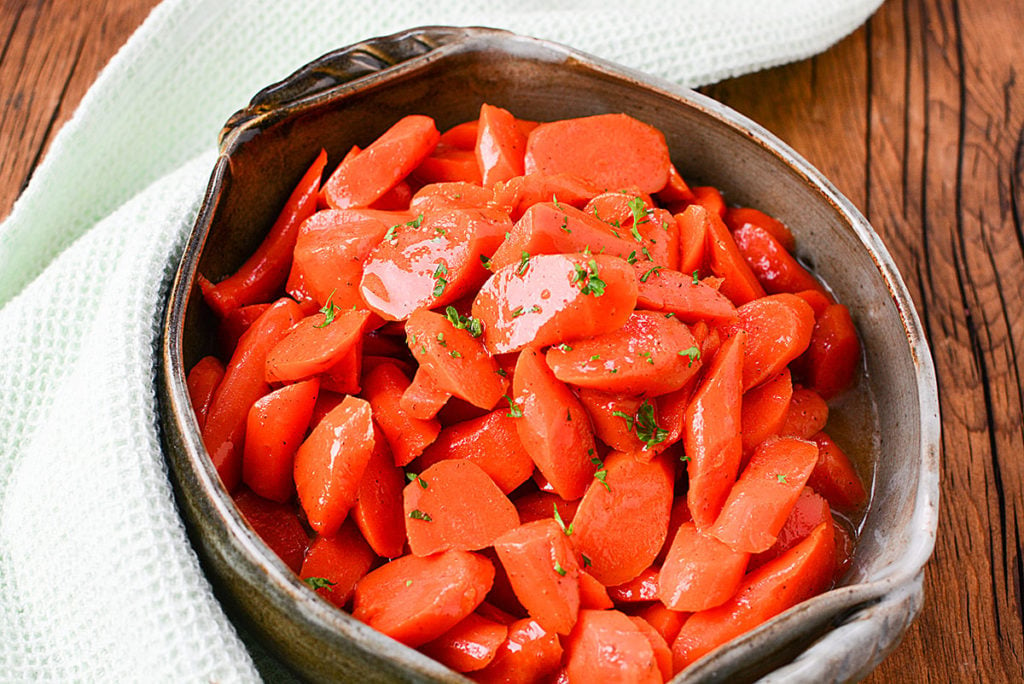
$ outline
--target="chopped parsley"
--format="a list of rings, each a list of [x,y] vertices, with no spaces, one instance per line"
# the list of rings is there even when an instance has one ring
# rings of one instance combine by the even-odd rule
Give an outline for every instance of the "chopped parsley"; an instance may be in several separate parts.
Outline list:
[[[426,480],[425,480],[417,474],[411,472],[407,472],[406,477],[409,482],[418,482],[423,489],[428,488],[428,484]]]
[[[689,357],[689,366],[691,366],[695,360],[699,360],[701,356],[699,348],[695,346],[692,346],[684,350],[677,352],[681,356],[685,356]]]
[[[482,333],[482,322],[478,319],[468,316],[464,316],[459,314],[455,307],[449,305],[446,309],[446,319],[457,329],[466,330],[473,337],[480,337]]]
[[[526,312],[522,306],[518,306],[517,308],[511,311],[512,318],[516,318],[525,314]]]
[[[557,506],[558,505],[553,503],[553,516],[556,522],[561,528],[564,533],[568,536],[573,533],[573,525],[571,522],[567,527],[564,522],[561,516]]]
[[[668,437],[668,431],[658,426],[654,414],[654,406],[645,399],[633,416],[618,410],[612,412],[613,416],[623,418],[626,422],[628,432],[635,432],[638,438],[645,443],[644,451],[663,442]]]
[[[324,315],[324,322],[313,327],[320,329],[325,328],[335,320],[336,314],[340,307],[334,304],[333,301],[334,292],[333,289],[324,306],[318,311]]]
[[[436,338],[438,342],[441,346],[446,347],[447,345],[445,338],[444,332],[441,332],[437,333]]]
[[[483,267],[488,270],[491,270],[491,260],[487,257],[485,255],[481,254],[479,258]]]
[[[503,395],[508,402],[510,407],[510,411],[507,415],[510,417],[518,418],[524,416],[521,408],[512,398],[507,395]]]
[[[779,474],[775,477],[777,477],[777,481],[780,483],[787,483],[787,476],[784,474]]]
[[[559,349],[564,352],[571,351],[572,351],[573,347],[565,343],[562,343],[558,345],[558,349]]]
[[[429,514],[425,513],[418,509],[413,509],[409,514],[409,518],[420,520],[427,522],[433,521]]]
[[[648,279],[651,275],[655,275],[655,274],[664,267],[657,265],[651,268],[639,277],[640,282],[646,283]]]
[[[448,269],[444,261],[439,261],[433,275],[435,283],[432,293],[435,298],[439,297],[443,294],[448,283],[447,279],[445,277],[448,273]]]
[[[566,569],[562,567],[557,560],[554,563],[554,568],[555,572],[564,577],[567,573]]]
[[[584,568],[589,567],[592,565],[591,559],[584,554],[581,554],[582,559]]]
[[[693,285],[697,285],[699,282],[699,272],[696,270],[694,270],[692,276],[692,281]]]
[[[449,353],[452,358],[461,358],[462,354],[458,351],[457,350],[453,350],[449,352]]]
[[[636,250],[632,250],[626,259],[627,263],[631,265],[635,264],[637,261]]]
[[[632,213],[634,225],[632,232],[634,237],[637,241],[642,241],[642,238],[636,230],[636,226],[644,222],[649,221],[649,212],[642,198],[638,196],[630,200],[627,204]]]
[[[606,284],[599,276],[599,270],[595,260],[590,259],[588,263],[589,269],[578,264],[574,264],[574,272],[571,278],[571,283],[582,283],[581,288],[581,294],[592,294],[596,297],[602,296],[605,290]]]
[[[322,589],[326,589],[329,591],[333,591],[333,587],[336,583],[324,577],[307,577],[302,580],[310,587],[315,590]]]
[[[529,266],[530,256],[528,252],[524,250],[521,254],[521,259],[519,265],[516,270],[516,274],[521,276],[525,274]]]

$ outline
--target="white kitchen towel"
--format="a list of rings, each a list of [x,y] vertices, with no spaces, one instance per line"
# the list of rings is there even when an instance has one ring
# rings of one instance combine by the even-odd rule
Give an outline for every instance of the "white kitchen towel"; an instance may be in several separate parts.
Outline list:
[[[882,0],[663,0],[611,1],[341,0],[236,0],[168,0],[158,6],[97,79],[73,117],[60,132],[0,233],[0,681],[251,681],[283,675],[254,645],[242,640],[213,597],[177,515],[158,439],[154,379],[161,305],[213,164],[216,136],[223,122],[259,89],[330,49],[414,26],[432,24],[494,26],[553,40],[690,87],[805,57],[827,48],[866,20]]]

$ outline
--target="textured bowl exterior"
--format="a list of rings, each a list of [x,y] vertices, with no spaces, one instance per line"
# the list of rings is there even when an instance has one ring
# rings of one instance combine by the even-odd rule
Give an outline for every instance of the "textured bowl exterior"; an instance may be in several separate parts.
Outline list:
[[[836,429],[872,487],[854,562],[842,586],[793,608],[728,646],[713,652],[675,678],[673,682],[797,681],[855,681],[863,677],[895,647],[922,604],[922,568],[932,552],[937,525],[939,437],[937,389],[930,354],[912,302],[882,242],[852,204],[802,158],[761,127],[706,97],[557,45],[491,29],[426,27],[372,40],[328,54],[255,96],[249,106],[232,117],[221,133],[221,153],[169,297],[164,330],[160,393],[166,452],[181,510],[206,570],[227,607],[294,670],[312,681],[468,681],[462,676],[371,629],[316,597],[274,556],[239,515],[204,450],[185,387],[185,371],[211,349],[214,321],[198,294],[197,272],[216,281],[234,270],[259,243],[294,184],[323,146],[335,162],[354,144],[365,145],[401,117],[412,112],[432,115],[441,129],[477,116],[482,102],[505,107],[521,118],[544,120],[623,111],[662,129],[683,177],[722,188],[730,202],[757,207],[787,222],[797,238],[798,253],[850,308],[863,340],[867,378],[832,414]]]

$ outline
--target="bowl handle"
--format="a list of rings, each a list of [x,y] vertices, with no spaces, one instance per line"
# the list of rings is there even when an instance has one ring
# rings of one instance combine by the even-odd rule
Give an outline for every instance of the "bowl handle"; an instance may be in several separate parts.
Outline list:
[[[251,100],[248,106],[232,115],[221,130],[218,140],[223,150],[225,140],[234,132],[256,119],[262,118],[271,112],[280,113],[302,104],[312,104],[339,86],[370,76],[426,55],[449,44],[460,42],[473,33],[480,33],[482,29],[434,26],[416,28],[350,45],[325,54],[297,70],[282,80],[259,91]]]

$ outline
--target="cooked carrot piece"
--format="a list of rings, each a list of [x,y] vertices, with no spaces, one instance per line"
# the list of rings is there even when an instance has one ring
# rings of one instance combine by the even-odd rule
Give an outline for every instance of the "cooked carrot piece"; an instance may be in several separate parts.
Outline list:
[[[421,115],[411,115],[402,118],[367,147],[353,157],[342,162],[330,176],[325,184],[325,196],[330,206],[337,209],[369,206],[401,181],[428,156],[432,153],[438,142],[440,136],[432,119]]]
[[[659,595],[659,576],[660,570],[658,566],[652,565],[644,570],[633,579],[618,585],[607,587],[608,595],[616,604],[639,603],[657,600]]]
[[[638,308],[667,312],[681,321],[690,324],[702,321],[714,324],[734,322],[738,319],[736,308],[729,299],[705,281],[694,280],[693,276],[668,269],[658,269],[652,266],[650,262],[638,261],[633,265],[638,277]]]
[[[437,638],[419,647],[421,652],[458,672],[466,673],[479,670],[487,666],[495,657],[508,635],[508,627],[475,613],[470,613],[453,627]]]
[[[327,153],[322,149],[288,199],[282,211],[257,249],[235,273],[215,285],[205,286],[209,283],[204,279],[200,280],[205,300],[220,317],[241,306],[267,301],[273,298],[285,282],[293,257],[293,251],[300,226],[314,211],[322,173],[327,161]]]
[[[826,308],[834,303],[831,296],[818,290],[804,290],[793,293],[806,301],[811,307],[814,313],[816,319],[822,315]]]
[[[788,227],[782,222],[757,209],[744,207],[732,207],[726,209],[723,219],[730,231],[735,232],[747,226],[753,226],[765,231],[774,238],[785,251],[792,253],[795,248],[795,239]]]
[[[631,236],[631,229],[639,226],[638,222],[649,218],[649,214],[655,206],[649,194],[624,188],[611,191],[605,191],[589,200],[583,209],[584,213],[590,214],[612,227],[625,237],[633,237],[636,242],[643,242],[639,234]]]
[[[687,327],[679,321],[654,312],[635,311],[619,329],[574,342],[571,346],[553,346],[547,351],[546,361],[558,379],[569,384],[619,393],[652,397],[680,389],[698,372],[701,366],[695,340]]]
[[[805,486],[794,504],[773,545],[765,551],[751,555],[748,570],[752,570],[777,557],[803,540],[820,524],[833,521],[829,503],[809,486]]]
[[[590,199],[601,193],[603,189],[586,179],[569,173],[549,174],[534,173],[510,179],[504,183],[499,182],[494,185],[494,204],[507,210],[513,221],[518,221],[527,209],[540,202],[557,202],[562,205],[569,205],[581,210]]]
[[[672,676],[672,652],[665,638],[661,635],[659,631],[646,621],[643,617],[631,615],[630,619],[638,629],[648,640],[653,650],[662,678],[667,682]]]
[[[520,128],[514,116],[504,109],[483,103],[480,110],[478,134],[475,144],[475,153],[483,185],[490,186],[499,181],[506,181],[513,177],[523,175],[523,161],[526,145],[526,136]]]
[[[242,336],[249,328],[271,305],[269,302],[238,307],[229,312],[218,322],[216,334],[217,354],[222,358],[230,359]],[[302,304],[300,300],[300,309]]]
[[[543,519],[554,518],[556,509],[558,515],[567,526],[572,522],[579,504],[579,500],[566,500],[553,493],[544,491],[535,491],[518,496],[513,502],[519,511],[521,524]]]
[[[792,361],[802,354],[808,347],[814,327],[813,311],[803,299],[791,294],[784,293],[762,297],[738,307],[739,322],[734,326],[747,331],[747,341],[744,353],[743,387],[746,391],[777,375]]]
[[[437,436],[441,428],[440,423],[436,419],[428,420],[420,420],[409,414],[401,405],[401,397],[410,382],[398,365],[388,359],[368,370],[363,376],[363,395],[373,408],[373,415],[388,441],[397,466],[405,466],[421,453]]]
[[[619,585],[634,578],[651,565],[664,543],[667,533],[673,495],[674,475],[672,461],[661,454],[648,463],[640,463],[630,454],[612,453],[595,473],[573,521],[574,531],[573,537],[576,546],[590,561],[589,572],[605,586]]]
[[[466,459],[474,462],[486,472],[503,493],[507,495],[528,479],[533,471],[533,462],[520,441],[516,424],[518,419],[509,416],[507,408],[502,408],[475,419],[461,422],[442,429],[435,441],[426,448],[418,460],[419,467],[425,469],[443,460],[452,459]],[[547,516],[551,516],[551,509],[548,505]]]
[[[685,412],[683,437],[685,453],[688,458],[689,487],[687,497],[690,511],[699,529],[705,529],[714,522],[738,474],[742,456],[741,427],[741,412],[743,353],[746,334],[741,331],[726,341],[705,373],[704,379],[691,400]]]
[[[440,389],[483,409],[492,409],[508,391],[509,381],[498,373],[499,367],[479,339],[465,328],[453,325],[451,318],[461,321],[453,308],[450,318],[429,310],[419,310],[412,313],[406,323],[407,343],[421,370],[430,374]]]
[[[749,463],[733,486],[719,516],[707,532],[735,550],[756,553],[767,550],[776,541],[777,536],[818,460],[818,448],[814,443],[793,438],[776,438],[764,442],[754,451]]]
[[[692,516],[685,496],[678,496],[674,499],[670,515],[668,533],[666,537],[666,541],[655,560],[656,565],[663,566],[672,543],[680,527],[685,523],[692,521]]]
[[[352,515],[363,536],[377,555],[386,558],[395,558],[401,555],[406,541],[402,492],[406,483],[402,470],[397,467],[385,437],[378,425],[374,424],[374,447],[358,487]]]
[[[368,573],[377,556],[350,520],[346,521],[333,536],[318,536],[314,539],[305,556],[299,576],[304,580],[323,598],[340,608],[345,609],[352,597],[357,582]]]
[[[818,318],[814,326],[807,352],[803,358],[799,360],[805,384],[814,389],[825,399],[830,399],[853,385],[859,368],[861,356],[860,343],[848,308],[841,304],[829,305]]]
[[[202,433],[203,442],[225,487],[229,492],[234,491],[241,479],[244,432],[249,411],[254,402],[269,391],[264,375],[267,354],[286,331],[302,317],[300,308],[292,299],[282,298],[269,307],[252,325],[241,338],[226,368],[225,373],[211,401]]]
[[[595,470],[592,460],[595,447],[589,421],[585,410],[570,389],[556,379],[537,350],[529,348],[520,353],[514,376],[512,414],[519,414],[516,425],[521,442],[540,472],[550,482],[555,493],[564,499],[575,500],[584,494]]]
[[[294,506],[265,499],[243,487],[234,494],[234,502],[243,518],[275,554],[294,572],[299,572],[310,540]]]
[[[480,288],[472,307],[473,316],[483,322],[483,341],[492,355],[518,351],[529,345],[537,347],[571,341],[618,329],[628,319],[636,303],[637,281],[631,266],[625,260],[603,255],[540,255],[530,257],[525,266],[511,265],[499,270]]]
[[[690,188],[693,197],[691,201],[705,209],[709,212],[721,218],[725,217],[726,209],[725,201],[721,193],[715,187],[709,186],[694,186]]]
[[[517,620],[517,617],[509,613],[490,602],[485,601],[479,605],[475,612],[479,616],[506,626],[510,625]]]
[[[765,230],[755,225],[745,225],[732,232],[735,242],[748,265],[767,292],[772,293],[788,292],[794,293],[806,290],[817,290],[827,296],[826,290],[776,239]]]
[[[623,190],[616,192],[603,193],[589,201],[583,212],[593,215],[609,225],[614,236],[624,238],[631,243],[631,252],[621,256],[627,256],[631,253],[636,259],[650,262],[663,268],[674,269],[679,268],[679,227],[674,217],[667,211],[655,206],[646,194]]]
[[[491,255],[512,227],[508,217],[502,212],[490,209],[452,209],[400,227],[374,248],[364,262],[360,290],[363,299],[371,309],[387,320],[404,320],[417,309],[438,307],[455,301],[481,284],[488,275],[479,257]]]
[[[769,437],[780,433],[786,421],[793,392],[791,377],[788,368],[784,368],[777,376],[744,393],[742,400],[741,419],[743,452],[748,455],[762,442]]]
[[[692,521],[681,525],[672,541],[667,557],[658,577],[659,598],[664,605],[672,610],[693,612],[710,608],[722,604],[734,595],[746,571],[750,554],[743,551],[736,551],[717,539],[698,530]]]
[[[659,666],[657,657],[646,632],[642,631],[628,616],[616,610],[582,610],[576,626],[566,643],[567,673],[569,682],[612,682],[626,684],[659,684],[664,681]]]
[[[675,165],[670,163],[669,172],[669,178],[667,184],[660,190],[656,194],[658,201],[664,204],[674,204],[682,202],[688,202],[694,200],[694,195],[689,186],[679,173]]]
[[[431,374],[420,366],[416,371],[411,384],[404,391],[400,399],[400,406],[413,417],[422,420],[429,420],[435,417],[452,395],[441,388]]]
[[[364,329],[371,314],[365,310],[339,310],[330,301],[322,312],[303,318],[267,353],[266,370],[268,383],[291,382],[312,377],[329,370],[361,342]]]
[[[544,628],[565,635],[569,634],[575,624],[580,602],[579,576],[580,572],[575,549],[565,530],[552,518],[521,525],[499,537],[494,543],[495,548],[515,593],[520,602]]]
[[[439,144],[444,144],[448,146],[466,150],[473,150],[475,146],[479,127],[479,119],[472,119],[454,126],[441,133],[439,140]]]
[[[850,511],[857,508],[867,499],[867,493],[849,457],[825,432],[819,432],[810,438],[818,446],[819,456],[807,484],[827,499],[830,504],[840,510]]]
[[[601,610],[613,608],[614,604],[606,587],[602,584],[587,571],[582,569],[579,575],[580,609],[594,609]]]
[[[647,444],[640,440],[633,428],[636,414],[645,400],[636,396],[607,392],[597,389],[583,387],[578,390],[578,396],[590,417],[595,436],[615,451],[633,452],[642,450]]]
[[[478,184],[482,184],[482,179],[476,156],[473,150],[466,150],[439,144],[430,156],[426,157],[411,173],[412,177],[420,183],[425,184],[444,182],[464,182]]]
[[[364,359],[363,350],[365,335],[360,335],[349,345],[348,350],[339,357],[336,362],[319,375],[321,388],[342,394],[359,394],[361,390],[362,364]]]
[[[669,645],[674,641],[682,625],[689,616],[688,612],[671,610],[658,600],[644,607],[635,614],[642,618],[656,630]]]
[[[511,623],[508,628],[508,636],[489,665],[485,668],[472,674],[472,679],[483,684],[532,684],[545,678],[557,671],[561,663],[563,650],[557,634],[545,629],[533,618],[524,618]]]
[[[674,215],[679,231],[679,245],[680,253],[678,270],[684,274],[699,274],[704,266],[708,240],[708,224],[707,213],[698,209],[685,210]]]
[[[205,356],[198,361],[188,373],[186,384],[194,414],[195,414],[200,431],[202,431],[213,396],[224,375],[225,371],[223,363],[214,356]]]
[[[519,525],[518,514],[514,506],[481,468],[473,462],[463,459],[440,461],[413,478],[403,491],[403,501],[406,532],[412,554],[424,556],[448,549],[477,550],[494,544],[496,538]]]
[[[300,503],[311,526],[321,535],[330,536],[337,531],[355,502],[359,485],[374,447],[374,436],[370,403],[350,395],[320,421],[299,448],[294,458],[294,477]]]
[[[294,456],[308,429],[319,390],[319,380],[314,378],[282,387],[266,395],[255,402],[248,413],[243,454],[242,479],[249,488],[262,497],[284,503],[292,498],[295,488],[293,473],[294,467]]]
[[[713,274],[724,279],[721,288],[722,293],[728,297],[738,306],[764,296],[764,290],[744,259],[727,228],[718,215],[697,205],[690,205],[683,214],[691,212],[697,214],[687,220],[703,222],[706,238],[705,251],[707,264]]]
[[[667,448],[681,440],[685,426],[685,412],[699,381],[701,380],[700,376],[694,376],[686,385],[678,390],[656,397],[656,412],[658,425],[665,430],[665,438],[661,446]],[[700,358],[706,358],[703,351]]]
[[[489,560],[478,554],[465,551],[451,550],[425,557],[411,555],[403,556],[372,571],[355,586],[353,617],[410,647],[417,647],[442,635],[475,610],[485,598],[494,581],[494,568]]]
[[[425,185],[417,191],[410,201],[410,212],[414,214],[442,212],[451,209],[484,208],[494,203],[494,193],[492,189],[483,187],[474,183],[456,181],[435,183]]]
[[[605,114],[540,124],[529,134],[525,158],[526,173],[570,173],[590,180],[607,191],[635,187],[646,194],[661,190],[668,182],[670,162],[668,148],[663,134],[655,128],[626,114]]]
[[[747,575],[734,596],[722,605],[691,615],[684,624],[672,646],[674,667],[677,672],[719,646],[753,629],[767,620],[828,587],[832,577],[835,549],[835,544],[831,525],[821,524],[802,542],[779,557]]]
[[[793,390],[789,406],[784,423],[779,432],[781,436],[791,436],[803,439],[809,439],[822,430],[827,423],[829,412],[828,405],[822,397],[812,389],[796,386]]]

